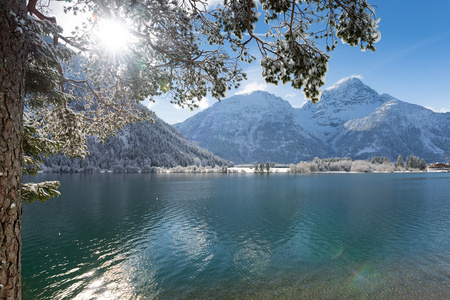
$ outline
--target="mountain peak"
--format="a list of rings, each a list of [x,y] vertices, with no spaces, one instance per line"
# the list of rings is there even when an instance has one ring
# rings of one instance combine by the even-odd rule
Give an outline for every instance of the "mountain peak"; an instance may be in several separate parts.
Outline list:
[[[237,95],[266,95],[264,96],[270,95],[274,95],[266,91],[260,90],[255,90],[253,91],[248,93],[236,94]]]
[[[310,132],[314,132],[315,136],[323,140],[328,140],[333,138],[342,128],[343,124],[352,119],[364,117],[388,100],[386,97],[381,97],[375,90],[364,84],[358,77],[349,77],[341,80],[323,92],[321,99],[317,104],[308,103],[301,108],[297,114],[299,124]]]
[[[335,84],[325,90],[341,89],[343,88],[354,87],[365,87],[366,85],[356,76],[351,76],[342,79],[336,82]]]
[[[346,78],[342,79],[332,86],[326,89],[323,94],[321,99],[322,105],[332,105],[333,107],[340,106],[351,106],[355,105],[360,106],[369,103],[381,105],[384,101],[380,95],[374,90],[370,87],[364,84],[359,78],[353,76]]]
[[[234,96],[224,99],[220,102],[213,105],[215,109],[229,110],[230,109],[237,110],[248,109],[254,111],[260,110],[263,111],[270,109],[271,111],[280,109],[284,110],[288,110],[292,109],[291,105],[285,100],[275,95],[265,91],[258,90],[250,93],[234,95]]]
[[[323,92],[321,101],[315,104],[309,102],[301,108],[295,109],[285,100],[264,91],[256,91],[227,98],[177,125],[179,130],[201,146],[220,156],[238,163],[253,163],[257,161],[274,161],[282,163],[289,163],[312,159],[314,157],[341,157],[364,158],[376,155],[388,156],[395,160],[399,154],[408,155],[412,153],[431,161],[440,160],[450,153],[450,139],[447,125],[450,121],[450,115],[438,115],[428,110],[402,102],[386,94],[381,95],[365,84],[358,77],[350,77],[342,80]]]
[[[273,161],[285,163],[326,155],[328,148],[326,144],[310,135],[300,126],[295,122],[295,110],[286,100],[264,91],[256,91],[249,94],[236,95],[215,104],[206,110],[176,125],[179,130],[191,139],[217,155],[228,158],[236,163],[252,163],[256,161]]]
[[[256,90],[249,93],[237,94],[231,97],[222,100],[226,101],[230,99],[238,99],[240,100],[245,99],[245,101],[250,101],[247,99],[252,99],[259,100],[263,99],[268,100],[274,100],[272,99],[281,100],[285,100],[275,95],[265,91],[260,90]]]

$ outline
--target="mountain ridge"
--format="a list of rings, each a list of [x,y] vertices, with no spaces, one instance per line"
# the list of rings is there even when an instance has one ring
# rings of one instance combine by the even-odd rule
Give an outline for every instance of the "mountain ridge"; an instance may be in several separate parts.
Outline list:
[[[422,157],[429,161],[444,160],[450,153],[450,113],[437,113],[418,105],[405,102],[386,94],[379,94],[356,77],[351,77],[340,81],[323,92],[321,100],[317,104],[307,103],[300,108],[294,108],[285,100],[267,92],[257,91],[250,94],[234,96],[223,100],[183,122],[174,125],[178,130],[201,146],[226,159],[232,160],[236,163],[250,163],[269,160],[281,163],[293,163],[318,157],[348,157],[359,159],[377,155],[387,156],[394,160],[399,154],[406,156],[411,154]]]
[[[259,91],[248,95],[233,96],[215,104],[185,121],[174,125],[178,130],[191,133],[189,138],[198,143],[200,147],[208,149],[220,157],[224,155],[230,160],[238,163],[258,160],[262,161],[271,160],[281,162],[306,159],[312,153],[325,154],[326,146],[320,141],[310,135],[300,126],[295,121],[295,115],[290,104],[285,100],[268,93]],[[295,151],[295,149],[303,149],[302,153]],[[240,99],[245,99],[244,103],[240,105]]]
[[[47,170],[61,172],[87,172],[100,169],[105,170],[126,170],[134,172],[141,170],[148,172],[154,167],[198,166],[229,166],[233,163],[225,160],[202,148],[190,141],[172,126],[168,124],[158,117],[154,116],[154,123],[149,121],[145,121],[129,124],[122,129],[118,131],[116,135],[108,138],[104,143],[100,143],[93,137],[88,137],[87,145],[89,153],[85,159],[72,159],[61,154],[43,159]]]

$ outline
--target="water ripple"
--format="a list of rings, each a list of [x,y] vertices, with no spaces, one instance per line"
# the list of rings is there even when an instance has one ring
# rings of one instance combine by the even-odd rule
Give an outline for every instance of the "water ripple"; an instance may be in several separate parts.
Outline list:
[[[24,297],[44,299],[128,299],[219,298],[242,299],[252,298],[325,299],[449,299],[450,265],[450,219],[450,201],[444,191],[450,182],[436,175],[382,174],[356,174],[312,176],[296,176],[287,174],[276,176],[235,176],[201,175],[147,176],[143,174],[122,176],[105,175],[62,176],[63,196],[53,201],[24,207],[23,257]]]

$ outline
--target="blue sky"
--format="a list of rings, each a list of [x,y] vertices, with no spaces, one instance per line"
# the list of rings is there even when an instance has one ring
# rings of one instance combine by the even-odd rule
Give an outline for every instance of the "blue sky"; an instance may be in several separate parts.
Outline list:
[[[437,111],[450,111],[450,61],[449,57],[450,49],[450,29],[448,13],[450,9],[450,1],[445,0],[429,1],[406,1],[394,0],[388,1],[374,0],[369,2],[375,7],[377,15],[381,20],[379,27],[382,36],[380,41],[376,44],[377,51],[373,53],[369,51],[361,52],[358,47],[339,44],[336,50],[332,52],[324,89],[332,85],[341,79],[351,76],[358,76],[365,83],[381,94],[387,93],[401,100],[421,105]],[[305,101],[302,92],[294,89],[287,85],[266,85],[261,75],[261,70],[259,59],[250,65],[242,65],[250,80],[242,83],[240,88],[229,92],[228,96],[258,89],[267,91],[281,97],[289,102],[295,107],[301,107]],[[161,99],[151,106],[158,116],[170,124],[182,121],[200,111],[214,104],[218,100],[208,97],[201,102],[201,107],[193,112],[188,109],[175,108],[167,99]]]
[[[398,0],[386,1],[368,1],[375,7],[377,16],[381,18],[379,26],[382,36],[381,40],[376,44],[377,51],[373,53],[369,51],[361,52],[359,48],[341,44],[331,55],[325,88],[329,87],[341,79],[351,76],[358,76],[365,83],[381,94],[387,93],[403,101],[418,104],[432,109],[436,111],[450,111],[450,28],[449,21],[450,1],[402,1]],[[287,85],[283,86],[266,85],[261,75],[261,69],[258,61],[250,65],[245,65],[244,69],[248,74],[249,80],[242,83],[240,89],[229,92],[228,96],[260,88],[288,100],[294,107],[301,107],[305,101],[302,92],[294,89]],[[165,99],[152,106],[157,115],[170,124],[182,121],[201,110],[192,112],[186,109],[176,109]],[[201,107],[205,108],[217,102],[215,98],[208,97]]]

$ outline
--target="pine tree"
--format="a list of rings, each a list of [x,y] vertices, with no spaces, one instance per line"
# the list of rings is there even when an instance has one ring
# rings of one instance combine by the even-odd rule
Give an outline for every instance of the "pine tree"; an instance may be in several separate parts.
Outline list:
[[[422,158],[420,161],[419,169],[421,170],[425,170],[427,166],[427,165],[424,159]]]
[[[402,155],[399,155],[395,164],[395,167],[398,168],[404,168],[405,164],[404,166],[404,163]]]
[[[317,39],[324,38],[327,51],[333,50],[339,39],[346,44],[374,51],[374,45],[380,37],[373,8],[362,0],[340,1],[315,1],[314,5],[307,3],[298,4],[293,1],[260,0],[266,23],[277,19],[290,21],[275,22],[278,30],[269,30],[267,39],[253,33],[259,18],[256,1],[226,1],[217,7],[208,7],[201,1],[78,1],[66,10],[76,13],[83,10],[94,15],[72,39],[63,35],[62,28],[56,25],[56,19],[43,14],[36,0],[11,0],[4,0],[0,6],[0,148],[0,200],[2,207],[0,218],[2,225],[1,244],[2,270],[9,270],[0,274],[0,298],[20,298],[20,243],[21,181],[22,169],[34,173],[40,168],[42,153],[49,155],[60,152],[73,157],[83,157],[87,154],[86,135],[95,135],[102,140],[129,123],[152,117],[137,105],[142,100],[167,93],[177,105],[194,108],[209,91],[216,98],[225,97],[227,89],[236,87],[245,77],[238,62],[250,62],[255,59],[247,49],[252,42],[257,45],[263,57],[261,64],[266,81],[271,83],[290,82],[296,88],[303,89],[306,96],[314,102],[318,100],[328,66],[329,55],[319,49]],[[117,55],[103,46],[95,33],[105,20],[128,23],[127,31],[133,37],[125,47],[129,50]],[[23,195],[28,200],[44,200],[56,194],[57,182],[23,185]],[[70,72],[73,65],[81,66],[82,70],[76,73]],[[72,47],[61,46],[60,41],[70,43]],[[223,51],[225,44],[230,46],[230,52]]]
[[[23,96],[28,46],[24,29],[18,26],[18,22],[26,19],[26,6],[24,1],[12,0],[6,4],[3,0],[0,6],[0,112],[0,212],[1,231],[0,238],[1,243],[0,248],[1,267],[0,282],[1,286],[0,293],[0,299],[21,299],[21,283],[20,279],[21,265],[21,198],[20,194],[22,169],[22,153],[23,127],[22,119],[24,95]]]
[[[420,167],[420,158],[415,156],[411,154],[409,158],[409,167],[412,169],[419,169]]]

